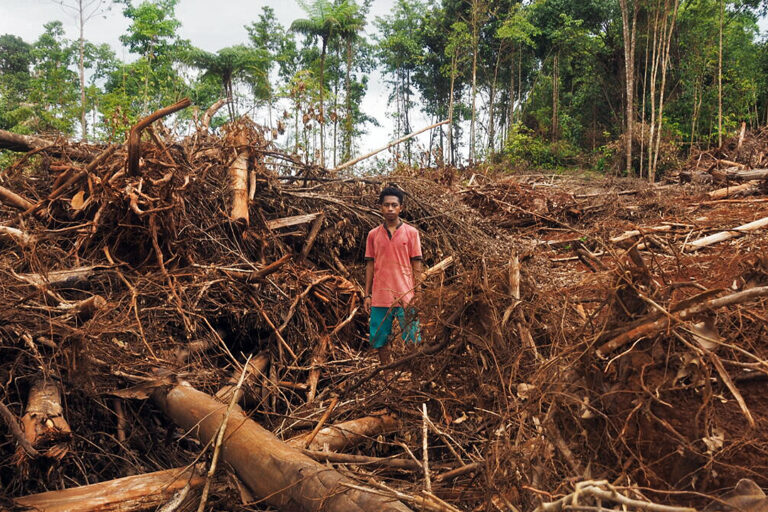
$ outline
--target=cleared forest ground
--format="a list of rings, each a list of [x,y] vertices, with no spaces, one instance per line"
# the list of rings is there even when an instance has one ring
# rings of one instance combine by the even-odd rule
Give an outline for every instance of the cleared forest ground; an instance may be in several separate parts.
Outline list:
[[[754,486],[767,487],[768,261],[766,177],[754,171],[765,166],[765,131],[694,157],[680,174],[657,186],[631,179],[592,179],[554,174],[496,175],[477,169],[415,169],[375,179],[333,175],[272,148],[258,128],[243,120],[219,136],[202,131],[181,141],[154,129],[139,143],[108,147],[16,140],[19,159],[0,175],[0,402],[7,408],[0,434],[0,493],[7,508],[35,507],[41,510],[116,510],[82,486],[165,470],[138,485],[138,496],[127,496],[134,480],[125,480],[107,493],[127,510],[196,510],[206,483],[207,510],[420,510],[593,510],[585,507],[644,509],[660,504],[679,507],[727,506],[736,495],[762,499]],[[403,217],[421,231],[428,278],[418,302],[424,341],[417,349],[395,342],[396,361],[383,368],[366,346],[367,319],[361,308],[364,234],[381,221],[375,203],[379,189],[394,182],[407,193]],[[266,430],[258,443],[237,438],[255,425]],[[721,500],[743,477],[752,480]],[[219,469],[206,477],[213,457]]]

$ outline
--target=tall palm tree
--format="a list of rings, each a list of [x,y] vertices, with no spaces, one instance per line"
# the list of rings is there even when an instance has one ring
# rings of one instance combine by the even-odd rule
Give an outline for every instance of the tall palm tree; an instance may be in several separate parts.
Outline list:
[[[228,109],[230,120],[234,120],[236,114],[233,99],[233,85],[235,80],[239,78],[253,78],[264,73],[264,69],[267,64],[267,58],[260,52],[243,44],[224,48],[215,53],[210,53],[200,49],[194,48],[188,52],[185,60],[190,64],[204,71],[204,75],[215,76],[221,81],[224,93],[228,101]]]
[[[328,0],[315,0],[310,4],[303,0],[297,0],[308,16],[304,19],[296,19],[291,26],[291,30],[304,34],[314,39],[319,37],[321,41],[320,74],[319,108],[320,134],[320,165],[325,166],[324,121],[324,75],[325,61],[328,45],[336,37],[340,35],[340,29],[345,26],[345,21],[353,17],[352,13],[359,9],[353,0],[343,0],[334,4]]]

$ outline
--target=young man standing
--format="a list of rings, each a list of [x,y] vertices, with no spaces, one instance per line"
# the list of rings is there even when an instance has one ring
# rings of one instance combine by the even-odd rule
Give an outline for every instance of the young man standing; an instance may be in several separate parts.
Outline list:
[[[390,351],[388,346],[393,320],[396,316],[401,327],[403,340],[418,343],[420,339],[419,325],[413,308],[407,306],[413,299],[421,278],[422,262],[422,254],[419,234],[417,230],[400,219],[404,196],[402,190],[392,187],[387,187],[379,194],[379,206],[384,219],[383,223],[370,231],[367,237],[365,258],[367,262],[364,307],[370,314],[369,332],[371,345],[378,350],[380,360],[384,365],[390,361]]]

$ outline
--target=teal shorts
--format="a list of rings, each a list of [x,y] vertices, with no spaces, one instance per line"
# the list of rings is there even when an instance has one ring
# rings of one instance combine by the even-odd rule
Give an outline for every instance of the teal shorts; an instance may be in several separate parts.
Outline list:
[[[420,328],[415,308],[410,308],[406,311],[401,307],[372,307],[370,317],[369,325],[370,343],[373,348],[383,348],[388,342],[391,334],[394,317],[397,317],[402,333],[402,340],[418,344],[421,340]]]

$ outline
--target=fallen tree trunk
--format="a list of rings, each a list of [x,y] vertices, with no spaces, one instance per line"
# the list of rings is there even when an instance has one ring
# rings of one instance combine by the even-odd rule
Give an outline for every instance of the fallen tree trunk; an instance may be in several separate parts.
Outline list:
[[[257,498],[286,511],[329,512],[370,511],[396,511],[405,512],[411,510],[400,502],[371,493],[346,487],[351,481],[284,443],[238,410],[230,412],[221,452],[223,460],[233,468]],[[157,389],[152,396],[171,419],[183,429],[191,431],[204,443],[210,442],[217,432],[228,407],[186,383],[182,383],[171,388]]]
[[[75,510],[79,512],[132,512],[152,510],[168,501],[174,494],[188,485],[192,488],[200,488],[206,480],[193,468],[175,468],[141,475],[131,476],[100,483],[31,495],[15,499],[14,503],[17,507],[42,512],[70,512]]]
[[[714,190],[708,193],[709,199],[721,199],[741,193],[748,194],[758,191],[760,181],[748,181],[750,182],[735,186],[729,186]]]
[[[58,386],[50,381],[41,379],[34,383],[30,391],[25,413],[21,420],[26,440],[45,457],[61,460],[67,453],[73,436],[69,425],[63,415],[60,392]],[[22,449],[18,452],[19,460],[24,460],[26,453]]]
[[[750,170],[745,170],[731,171],[726,173],[726,175],[729,179],[744,180],[763,180],[768,179],[768,169],[754,169]]]
[[[327,445],[327,450],[340,452],[349,447],[359,444],[367,439],[386,433],[397,431],[399,427],[399,423],[395,415],[389,414],[384,414],[376,416],[368,416],[329,426],[322,429],[316,434],[307,449],[312,450],[324,450]],[[304,448],[305,442],[311,434],[304,434],[287,440],[288,445],[298,448]]]
[[[20,210],[25,211],[35,206],[34,203],[4,187],[0,187],[0,202]]]
[[[760,229],[768,226],[768,217],[764,217],[764,218],[736,227],[730,230],[720,232],[685,244],[684,249],[696,250],[708,246],[740,236],[744,233]]]
[[[89,161],[94,157],[91,153],[64,146],[48,140],[34,136],[17,134],[0,129],[0,149],[5,149],[18,152],[26,152],[45,149],[46,153],[56,156],[66,156],[76,160]]]

